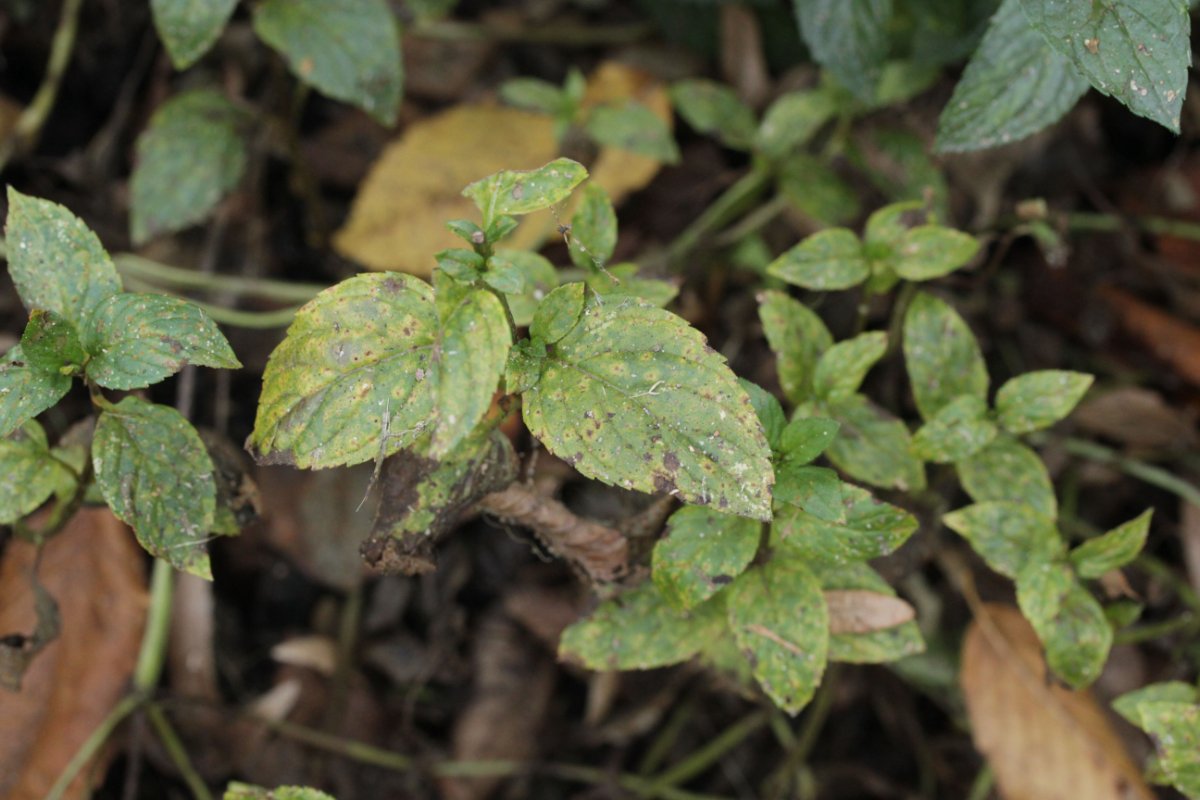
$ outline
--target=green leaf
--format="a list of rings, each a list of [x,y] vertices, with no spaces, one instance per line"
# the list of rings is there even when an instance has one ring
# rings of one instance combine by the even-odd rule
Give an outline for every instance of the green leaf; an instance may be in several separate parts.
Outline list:
[[[705,507],[683,506],[669,517],[664,537],[654,545],[652,567],[653,579],[664,598],[682,609],[690,609],[707,600],[740,575],[750,563],[757,551],[762,527],[760,521],[719,513]]]
[[[770,489],[773,481],[769,448],[748,397],[719,354],[707,347],[704,337],[678,316],[630,298],[602,301],[591,298],[575,324],[564,335],[559,321],[568,318],[581,293],[578,284],[557,288],[539,307],[530,335],[548,342],[559,336],[545,362],[540,381],[523,395],[523,415],[532,434],[585,475],[610,484],[647,492],[668,491],[684,501],[758,519],[770,519]],[[543,309],[557,310],[561,304],[569,313],[543,315]]]
[[[1173,702],[1143,701],[1138,707],[1141,725],[1155,742],[1160,765],[1173,785],[1188,797],[1200,797],[1200,705]]]
[[[1017,434],[1026,433],[1049,427],[1069,414],[1093,383],[1093,376],[1082,373],[1059,370],[1042,370],[1024,374],[1010,380],[999,388],[996,398],[996,408],[1000,424],[1007,430]]]
[[[927,140],[908,129],[881,127],[862,131],[847,154],[856,168],[864,172],[874,185],[891,200],[918,200],[927,205],[936,217],[942,219],[951,218],[949,206],[949,190],[942,168],[934,162],[927,151]]]
[[[295,786],[282,786],[270,790],[238,782],[231,782],[224,793],[223,800],[336,800],[330,795],[312,788]]]
[[[77,330],[72,324],[53,312],[34,309],[21,339],[21,347],[25,361],[35,368],[47,372],[61,372],[65,374],[73,374],[86,358]]]
[[[739,384],[747,394],[756,413],[758,419],[763,428],[766,439],[773,453],[778,452],[781,446],[783,434],[788,423],[781,404],[775,396],[753,382],[739,378]]]
[[[140,244],[158,235],[183,229],[206,219],[217,205],[240,181],[247,160],[241,131],[248,121],[247,113],[231,104],[218,90],[201,89],[174,96],[158,109],[137,141],[137,157],[130,183],[131,229],[133,242]]]
[[[944,406],[962,395],[971,395],[987,403],[988,374],[976,340],[968,325],[948,303],[921,291],[914,297],[905,314],[903,350],[917,408],[924,420],[932,420]]]
[[[184,300],[156,294],[123,293],[114,296],[98,308],[83,332],[83,347],[91,356],[86,367],[88,377],[105,388],[126,390],[145,387],[163,380],[189,364],[219,368],[237,368],[242,366],[214,321],[200,308]]]
[[[671,99],[680,116],[697,132],[708,135],[714,135],[724,144],[732,149],[745,150],[750,148],[755,136],[756,123],[753,112],[740,101],[732,89],[718,82],[700,79],[680,81],[672,85],[669,91]]]
[[[836,343],[819,358],[813,375],[813,390],[817,398],[830,401],[855,393],[859,388],[867,373],[883,356],[887,348],[887,334],[880,331],[861,333],[851,339]]]
[[[667,125],[649,107],[634,101],[627,101],[622,105],[601,105],[594,108],[589,114],[584,126],[588,135],[599,145],[623,150],[670,164],[678,163],[680,156],[678,148]]]
[[[729,625],[740,648],[752,665],[754,677],[774,703],[789,714],[796,714],[809,702],[825,671],[829,638],[827,609],[820,585],[810,571],[798,560],[775,557],[767,564],[748,571],[728,589],[726,601]]]
[[[999,429],[987,416],[988,410],[986,403],[975,395],[963,395],[943,406],[913,437],[913,452],[919,458],[939,463],[957,462],[967,458],[980,451],[996,438]]]
[[[1069,587],[1060,600],[1057,612],[1052,619],[1041,622],[1037,619],[1029,619],[1046,650],[1047,662],[1052,670],[1074,688],[1081,689],[1093,683],[1102,670],[1112,644],[1113,632],[1099,603],[1077,580],[1071,580]]]
[[[51,456],[44,430],[35,421],[29,421],[16,431],[0,439],[0,524],[11,524],[38,508],[63,481],[73,481],[73,474],[60,461]]]
[[[611,201],[606,191],[597,183],[591,182],[582,189],[580,204],[572,218],[568,243],[570,257],[576,266],[587,271],[594,271],[606,264],[611,259],[617,240],[617,218]]]
[[[829,291],[845,289],[855,286],[866,280],[870,273],[870,268],[859,239],[852,231],[844,228],[832,228],[817,232],[782,254],[768,266],[768,274],[800,287],[818,291]]]
[[[559,645],[559,657],[576,661],[591,669],[600,670],[652,669],[685,661],[700,651],[710,637],[720,635],[723,622],[719,616],[721,604],[715,599],[689,611],[677,608],[668,601],[653,582],[649,581],[599,605],[590,616],[573,624],[563,631]]]
[[[638,268],[636,264],[626,262],[609,267],[603,271],[592,271],[586,276],[585,280],[589,288],[608,299],[622,296],[636,298],[661,308],[666,306],[679,294],[678,280],[671,281],[637,277]]]
[[[959,152],[1003,145],[1026,137],[1056,122],[1079,101],[1088,88],[1088,82],[1066,56],[1054,50],[1031,25],[1021,8],[1021,0],[1005,0],[993,17],[983,39],[967,66],[939,120],[936,147],[939,152]]]
[[[1048,0],[1021,0],[1021,5],[1029,21],[1051,47],[1070,59],[1097,90],[1119,100],[1136,114],[1151,119],[1178,134],[1180,128],[1180,114],[1191,64],[1190,23],[1187,5],[1179,0],[1112,0],[1102,3],[1061,3]]]
[[[1043,462],[1033,450],[1011,436],[1001,433],[991,443],[967,458],[956,462],[955,466],[964,489],[975,502],[1007,500],[1026,504],[1045,517],[1052,519],[1057,518],[1057,503],[1053,485]]]
[[[433,433],[435,454],[448,452],[477,422],[486,411],[507,357],[510,339],[499,301],[485,290],[467,290],[453,302],[444,322],[439,319],[431,287],[415,277],[394,272],[359,275],[321,293],[297,313],[286,337],[268,361],[256,422],[247,446],[261,463],[288,463],[303,468],[340,466],[384,457],[413,444],[423,433]]]
[[[211,574],[205,543],[211,531],[215,512],[216,492],[213,463],[197,432],[176,410],[129,396],[102,412],[96,425],[92,448],[96,483],[115,514],[133,528],[139,541],[150,554],[168,561],[176,568],[210,580]]]
[[[841,524],[845,522],[845,511],[842,483],[836,472],[832,469],[801,464],[786,461],[776,468],[775,504],[789,504],[805,511],[818,519]]]
[[[874,498],[868,490],[845,482],[841,487],[846,521],[840,524],[823,519],[793,506],[781,507],[772,528],[772,533],[781,547],[807,563],[841,565],[873,559],[893,552],[918,529],[917,520],[905,510]]]
[[[863,238],[868,257],[874,261],[892,259],[894,250],[909,231],[925,222],[928,216],[921,201],[907,201],[890,204],[870,214],[865,227]]]
[[[1077,581],[1069,565],[1060,560],[1031,559],[1025,562],[1016,576],[1016,583],[1018,604],[1023,614],[1037,630],[1046,629],[1058,614],[1067,595]]]
[[[808,399],[812,393],[812,378],[818,358],[833,344],[832,336],[818,315],[800,302],[779,291],[769,290],[759,295],[759,313],[769,345],[776,355],[780,383],[786,396],[795,404]]]
[[[265,0],[254,7],[254,30],[263,41],[282,55],[293,73],[301,80],[333,98],[354,104],[382,123],[390,126],[395,122],[400,103],[403,77],[399,27],[394,14],[385,0]]]
[[[796,16],[804,39],[815,60],[861,101],[870,103],[874,98],[882,67],[889,50],[888,30],[893,16],[893,0],[856,0],[850,3],[839,0],[793,0]]]
[[[850,186],[828,162],[802,151],[795,152],[784,158],[778,169],[777,176],[778,191],[792,207],[808,218],[819,223],[818,227],[845,225],[859,214],[860,206],[858,189]]]
[[[827,92],[819,89],[785,93],[768,108],[755,135],[755,149],[763,156],[772,160],[779,159],[806,142],[833,116],[837,109],[836,100]]]
[[[536,310],[530,331],[547,344],[555,344],[576,328],[583,315],[586,304],[586,288],[583,283],[575,282],[564,285],[553,291],[543,300]]]
[[[21,346],[17,345],[8,352],[0,363],[0,437],[8,436],[23,424],[54,405],[67,393],[71,386],[71,378],[58,372],[40,369],[25,361]]]
[[[571,103],[562,89],[549,82],[534,78],[516,78],[505,81],[500,87],[500,97],[504,102],[517,107],[553,115],[559,115],[570,110]]]
[[[154,23],[175,68],[179,70],[186,69],[202,57],[218,39],[236,5],[236,0],[151,0]]]
[[[943,516],[943,523],[968,540],[972,547],[994,571],[1011,578],[1015,578],[1030,561],[1046,561],[1062,555],[1064,547],[1054,521],[1023,502],[1015,501],[986,501],[962,508]]]
[[[438,270],[459,281],[470,283],[480,278],[485,266],[485,258],[474,250],[463,248],[451,248],[439,252],[434,255]]]
[[[560,158],[537,169],[524,171],[508,170],[499,172],[468,185],[461,193],[472,200],[482,212],[485,228],[489,228],[499,215],[523,215],[552,206],[566,199],[571,193],[587,176],[587,170],[580,164],[567,158]]]
[[[837,397],[825,405],[825,413],[841,425],[838,435],[826,452],[827,457],[838,467],[856,479],[883,488],[893,488],[905,491],[918,491],[925,486],[924,470],[920,461],[912,454],[910,433],[904,423],[860,394]]]
[[[524,288],[519,294],[507,294],[506,298],[515,324],[519,327],[526,327],[531,324],[537,306],[559,283],[558,273],[551,262],[541,255],[527,251],[515,250],[498,250],[488,260],[489,270],[502,271],[516,271],[522,276]]]
[[[110,296],[121,291],[121,283],[111,260],[96,236],[81,220],[59,204],[26,196],[8,187],[7,252],[9,271],[23,303],[28,310],[41,309],[53,312],[80,329],[98,306]]]
[[[916,227],[908,231],[900,242],[890,266],[903,278],[914,281],[924,281],[943,276],[963,266],[975,256],[979,249],[979,242],[968,234],[942,226],[930,224]]]
[[[1187,704],[1200,703],[1200,687],[1180,681],[1166,681],[1148,685],[1120,696],[1112,702],[1112,708],[1133,725],[1137,727],[1143,727],[1139,706],[1143,703],[1165,702]]]
[[[1137,517],[1117,527],[1074,548],[1070,554],[1071,562],[1082,578],[1097,578],[1110,571],[1121,567],[1130,562],[1141,552],[1147,537],[1153,510],[1149,509]]]
[[[831,633],[829,644],[829,660],[848,663],[885,663],[925,651],[925,644],[917,622],[911,620],[897,626],[863,633]],[[892,597],[897,593],[881,576],[865,563],[851,563],[839,566],[821,565],[814,569],[824,591],[868,591]]]
[[[782,432],[779,447],[783,460],[806,465],[827,449],[834,440],[839,429],[838,423],[831,419],[810,416],[794,418]]]

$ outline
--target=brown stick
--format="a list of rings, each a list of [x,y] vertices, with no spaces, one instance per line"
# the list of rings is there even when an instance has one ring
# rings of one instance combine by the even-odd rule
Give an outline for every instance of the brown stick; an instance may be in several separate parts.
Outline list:
[[[479,508],[500,518],[529,528],[535,532],[547,547],[557,554],[578,564],[593,581],[610,582],[622,578],[628,572],[628,541],[617,529],[577,516],[560,502],[540,495],[516,482],[504,490],[487,495],[479,503]]]

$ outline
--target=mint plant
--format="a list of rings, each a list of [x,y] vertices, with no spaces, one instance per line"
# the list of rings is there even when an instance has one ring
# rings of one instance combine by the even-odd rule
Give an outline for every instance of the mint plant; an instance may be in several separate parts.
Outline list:
[[[1132,724],[1148,733],[1156,743],[1157,759],[1146,771],[1153,782],[1172,786],[1189,798],[1200,797],[1200,688],[1180,681],[1167,681],[1146,686],[1117,698],[1113,703],[1113,708]]]
[[[145,550],[187,572],[211,579],[206,543],[212,535],[237,533],[236,523],[218,505],[218,487],[213,462],[199,434],[179,412],[131,393],[115,401],[105,392],[140,390],[162,381],[189,364],[219,368],[241,367],[224,336],[205,312],[183,300],[160,295],[124,292],[112,262],[94,233],[62,206],[8,189],[7,252],[10,274],[30,317],[19,344],[6,352],[0,365],[0,469],[9,477],[0,510],[0,523],[15,525],[18,532],[37,540],[53,534],[94,486],[116,515],[132,527]],[[35,417],[63,399],[77,378],[87,387],[96,419],[91,435],[68,436],[53,447]],[[19,521],[54,496],[52,520],[39,531],[27,527]]]

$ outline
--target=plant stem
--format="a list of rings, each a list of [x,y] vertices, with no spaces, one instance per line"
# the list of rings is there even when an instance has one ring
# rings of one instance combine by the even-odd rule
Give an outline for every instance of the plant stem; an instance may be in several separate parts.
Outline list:
[[[144,697],[137,693],[126,696],[118,703],[92,732],[72,758],[58,778],[46,796],[46,800],[60,800],[77,776],[98,752],[119,724],[142,704]]]
[[[1189,612],[1177,617],[1119,631],[1114,634],[1114,644],[1119,645],[1135,644],[1158,639],[1180,632],[1192,632],[1200,628],[1200,617]]]
[[[1088,212],[1073,212],[1065,215],[1066,226],[1070,231],[1121,232],[1131,227],[1148,233],[1168,235],[1186,239],[1200,241],[1200,223],[1155,216],[1137,216],[1125,218],[1109,214]]]
[[[769,777],[764,787],[773,786],[777,790],[773,792],[764,791],[764,796],[775,797],[786,797],[789,777],[796,772],[807,760],[827,719],[832,706],[836,681],[836,672],[831,667],[822,681],[804,719],[803,725],[793,745],[789,748],[783,763]]]
[[[1068,453],[1101,463],[1110,464],[1130,476],[1174,494],[1193,505],[1200,506],[1200,489],[1191,483],[1177,477],[1166,470],[1123,455],[1115,450],[1086,440],[1070,437],[1060,439]]]
[[[654,781],[653,786],[656,791],[675,786],[688,780],[705,771],[724,755],[766,724],[769,718],[768,711],[758,710],[744,717],[708,743],[674,766],[659,775]]]
[[[162,264],[132,253],[122,253],[114,256],[114,264],[123,276],[141,279],[160,286],[213,291],[233,295],[251,296],[283,302],[306,302],[328,287],[321,284],[288,282],[275,280],[209,273]]]
[[[704,239],[728,224],[762,193],[773,176],[765,167],[755,166],[714,200],[667,248],[666,259],[669,267],[676,270],[681,268],[683,259]]]
[[[169,632],[174,582],[173,567],[163,559],[155,558],[151,577],[150,606],[133,680],[135,690],[140,693],[148,693],[156,687],[160,678],[165,658]]]
[[[601,24],[554,23],[535,25],[514,25],[494,23],[475,23],[447,20],[420,21],[409,27],[406,33],[415,37],[447,41],[488,41],[504,43],[545,44],[567,47],[592,47],[631,44],[646,38],[653,32],[653,26],[647,23],[605,25]]]
[[[156,704],[150,704],[146,710],[147,716],[158,734],[171,759],[196,800],[212,800],[211,792],[192,764],[185,747],[164,713],[161,707]]]
[[[967,800],[985,800],[990,794],[994,784],[994,774],[990,766],[985,764],[980,770],[967,795]]]
[[[216,322],[236,327],[251,329],[269,329],[289,326],[301,306],[295,306],[269,311],[248,311],[228,308],[187,297],[189,303],[202,309]],[[175,297],[179,295],[136,278],[128,278],[125,282],[127,289],[157,293]]]

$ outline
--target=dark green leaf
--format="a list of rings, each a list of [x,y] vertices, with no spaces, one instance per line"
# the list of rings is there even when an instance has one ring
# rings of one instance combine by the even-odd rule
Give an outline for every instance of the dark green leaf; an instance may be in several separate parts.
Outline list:
[[[0,439],[0,524],[10,524],[36,509],[65,481],[73,483],[73,475],[67,467],[51,455],[44,430],[34,421],[29,421],[16,431]]]
[[[601,105],[591,111],[585,123],[585,128],[589,136],[601,146],[617,148],[666,163],[678,163],[679,151],[666,124],[648,106],[629,100],[624,105]]]
[[[190,66],[206,53],[219,37],[236,5],[236,0],[151,0],[151,8],[156,29],[165,46],[175,68],[181,70]]]
[[[1093,376],[1082,373],[1058,370],[1042,370],[1024,374],[1008,381],[997,391],[996,407],[1000,424],[1011,433],[1026,433],[1048,427],[1068,415],[1081,399],[1093,382]]]
[[[996,425],[987,417],[988,410],[985,402],[975,395],[963,395],[943,406],[913,437],[913,453],[921,459],[941,463],[956,462],[968,458],[981,450],[994,440],[998,432]]]
[[[212,460],[194,428],[176,410],[129,396],[100,414],[93,440],[93,464],[97,484],[114,513],[133,528],[141,545],[154,556],[167,560],[176,568],[211,580],[211,573],[205,544],[214,520],[216,491]]]
[[[833,523],[791,506],[781,508],[771,531],[782,548],[809,563],[818,564],[843,565],[879,557],[893,552],[917,530],[917,520],[908,512],[873,497],[869,491],[851,484],[843,484],[841,488],[845,510],[845,524]]]
[[[793,0],[796,14],[804,40],[816,61],[864,103],[874,99],[881,68],[889,51],[888,30],[893,14],[893,0],[855,0],[851,3],[840,0]]]
[[[598,183],[590,182],[582,190],[579,205],[572,219],[568,241],[570,257],[576,266],[587,271],[594,271],[608,263],[612,256],[617,240],[617,218],[608,194]]]
[[[484,269],[485,263],[485,258],[474,250],[462,248],[452,248],[435,253],[435,259],[438,269],[456,280],[468,283],[472,282],[479,278]]]
[[[935,163],[929,155],[925,138],[907,129],[882,127],[863,130],[857,143],[848,153],[853,162],[889,199],[897,201],[916,200],[927,203],[937,218],[950,219],[949,189],[941,166]]]
[[[965,233],[937,225],[930,224],[916,227],[907,232],[895,250],[895,257],[889,264],[901,278],[914,281],[924,281],[943,276],[963,266],[975,256],[979,249],[979,242],[973,237]]]
[[[488,240],[485,231],[472,221],[461,219],[455,219],[445,223],[447,229],[459,237],[469,245],[473,247],[485,244]]]
[[[575,623],[563,631],[559,646],[559,657],[576,661],[591,669],[604,670],[652,669],[685,661],[699,652],[709,638],[723,634],[722,604],[716,599],[689,611],[677,608],[666,599],[653,582],[648,581],[603,603],[588,617]]]
[[[47,372],[59,372],[73,374],[86,357],[78,332],[72,324],[53,312],[36,309],[32,313],[21,340],[21,349],[27,362],[35,368]]]
[[[652,571],[653,579],[663,596],[679,608],[690,609],[707,600],[743,573],[757,552],[762,527],[760,521],[719,513],[704,507],[683,506],[668,519],[665,536],[654,545]]]
[[[825,413],[841,425],[838,435],[826,452],[827,457],[838,467],[856,479],[883,488],[893,488],[905,491],[918,491],[925,486],[924,470],[920,461],[911,453],[911,436],[905,424],[861,395],[841,396],[825,405]]]
[[[123,293],[114,296],[98,308],[83,332],[83,347],[91,356],[86,367],[88,377],[105,388],[120,389],[141,388],[160,381],[190,364],[219,368],[237,368],[241,366],[220,330],[204,311],[187,301],[158,294]]]
[[[861,633],[831,633],[829,645],[829,660],[850,663],[884,663],[925,651],[925,644],[916,620],[911,620],[893,627]],[[814,569],[824,591],[867,591],[892,597],[896,596],[895,590],[866,563],[851,563],[840,566],[821,565]]]
[[[767,159],[779,159],[806,142],[833,116],[836,110],[836,103],[829,93],[818,89],[784,94],[766,110],[755,137],[755,149]]]
[[[819,291],[831,291],[849,288],[864,282],[871,272],[864,253],[862,243],[852,231],[842,228],[832,228],[815,233],[781,255],[768,266],[768,273],[796,286]]]
[[[80,329],[98,306],[110,296],[121,291],[121,283],[111,260],[94,233],[78,218],[62,206],[49,201],[26,196],[9,187],[8,192],[9,210],[7,222],[7,256],[10,275],[27,310],[42,309],[54,312]]]
[[[57,403],[71,387],[71,378],[56,371],[45,371],[26,362],[18,344],[0,362],[0,437],[7,436],[29,420]]]
[[[554,343],[538,384],[524,393],[523,414],[530,431],[551,450],[588,476],[615,485],[646,492],[668,491],[688,502],[735,514],[769,520],[772,476],[769,448],[749,400],[720,355],[708,348],[704,337],[680,318],[661,309],[627,298],[599,301],[592,298],[574,326]],[[542,309],[573,308],[580,293],[577,284],[558,288],[542,303],[531,327],[531,336],[549,341],[566,327],[557,323],[570,314],[555,315],[546,325]]]
[[[799,464],[807,464],[823,452],[834,440],[839,429],[839,424],[829,418],[811,417],[795,417],[782,432],[779,448],[784,459]]]
[[[755,678],[774,703],[787,713],[796,714],[809,702],[825,670],[829,639],[827,611],[820,584],[799,560],[777,557],[765,565],[748,571],[729,588],[726,600],[729,625],[740,648],[750,662]]]
[[[962,395],[973,396],[987,403],[988,374],[975,337],[966,323],[950,305],[932,295],[922,292],[914,297],[905,314],[903,348],[915,400],[921,417],[931,421],[944,406]]]
[[[483,214],[484,228],[490,228],[499,215],[523,215],[552,206],[566,199],[571,193],[587,176],[587,170],[580,164],[567,158],[560,158],[537,169],[524,171],[508,170],[497,173],[470,184],[461,193],[472,200]],[[496,241],[489,233],[489,240]]]
[[[1026,504],[1047,518],[1054,519],[1057,515],[1057,504],[1053,486],[1043,462],[1032,449],[1009,435],[999,434],[991,443],[973,455],[957,462],[955,466],[964,489],[975,502],[1009,500]]]
[[[1074,688],[1081,689],[1092,683],[1102,670],[1112,644],[1113,632],[1099,603],[1077,580],[1072,580],[1068,589],[1061,599],[1055,616],[1039,625],[1039,620],[1029,619],[1046,650],[1047,662],[1052,670]]]
[[[801,464],[786,461],[776,468],[775,504],[788,504],[796,507],[819,519],[840,524],[845,522],[845,510],[842,483],[836,472],[832,469]]]
[[[818,315],[800,302],[779,291],[769,290],[759,295],[759,313],[769,345],[776,355],[780,383],[786,396],[795,404],[810,398],[812,392],[812,378],[818,358],[833,344],[832,336]]]
[[[1119,100],[1136,114],[1151,119],[1178,134],[1180,128],[1180,115],[1191,62],[1190,23],[1187,5],[1179,0],[1111,0],[1101,3],[1063,3],[1050,0],[1021,0],[1021,5],[1032,26],[1042,34],[1049,46],[1068,57],[1098,90]]]
[[[403,77],[399,28],[394,14],[385,0],[265,0],[254,7],[254,30],[263,41],[283,55],[293,73],[301,80],[333,98],[354,104],[385,125],[394,124],[400,103]]]
[[[1046,561],[1063,555],[1064,546],[1053,521],[1022,501],[986,501],[962,508],[943,516],[943,523],[968,540],[972,547],[994,571],[1014,579],[1030,561]]]
[[[749,149],[755,137],[756,122],[752,111],[740,101],[734,91],[721,83],[708,80],[694,79],[676,82],[669,90],[672,102],[682,118],[699,133],[715,135],[722,143],[731,148],[741,150]]]
[[[524,288],[520,294],[508,294],[507,301],[515,324],[519,327],[528,327],[531,323],[537,306],[559,283],[558,274],[553,265],[541,255],[527,251],[515,250],[500,250],[488,259],[489,269],[507,272],[516,270],[523,278]]]
[[[1149,509],[1137,517],[1117,527],[1074,548],[1070,554],[1071,561],[1082,578],[1098,578],[1110,570],[1117,569],[1132,561],[1141,552],[1146,540],[1153,511]]]
[[[887,348],[887,333],[878,331],[860,334],[851,339],[836,343],[821,355],[814,371],[813,382],[814,395],[819,399],[832,401],[854,393],[858,390],[867,373],[883,356]]]
[[[936,147],[941,152],[967,151],[1002,145],[1024,138],[1054,123],[1075,105],[1088,88],[1088,82],[1066,56],[1053,49],[1031,25],[1021,8],[1021,0],[1004,0],[993,18],[983,39],[967,66],[939,120]]]
[[[804,152],[794,152],[783,160],[777,173],[779,193],[801,214],[822,226],[845,225],[860,213],[859,191],[845,182],[827,161]]]
[[[783,433],[788,424],[781,404],[775,396],[761,387],[747,380],[739,378],[739,384],[747,394],[762,426],[768,443],[773,453],[778,452],[781,446]]]

